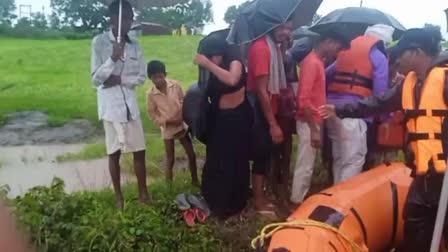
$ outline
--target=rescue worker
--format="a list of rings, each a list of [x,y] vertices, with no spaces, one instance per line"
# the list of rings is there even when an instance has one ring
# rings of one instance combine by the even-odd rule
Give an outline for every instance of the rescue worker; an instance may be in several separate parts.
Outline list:
[[[335,63],[327,69],[328,95],[328,103],[336,105],[355,102],[372,95],[379,95],[385,93],[388,89],[389,72],[387,55],[385,49],[385,44],[390,43],[392,39],[394,28],[386,25],[376,25],[366,29],[366,34],[354,39],[351,43],[350,49],[340,52]],[[365,119],[354,119],[348,118],[344,119],[334,118],[327,122],[328,137],[330,138],[332,147],[333,161],[332,169],[335,184],[346,180],[360,173],[364,166],[368,150],[367,133],[369,126],[373,124],[373,119],[369,118]]]
[[[404,213],[405,224],[404,231],[405,238],[403,251],[410,252],[422,252],[429,251],[436,217],[448,152],[448,53],[440,53],[440,39],[431,32],[424,29],[411,29],[406,32],[396,46],[392,49],[398,57],[399,72],[407,75],[403,84],[397,85],[382,96],[372,96],[358,102],[339,106],[327,105],[320,108],[320,113],[325,119],[336,115],[341,118],[349,117],[354,118],[361,118],[377,114],[393,112],[399,110],[404,110],[406,121],[408,137],[408,144],[406,152],[407,165],[413,169],[412,175],[414,179],[409,191]],[[445,221],[445,236],[447,233],[447,226]]]

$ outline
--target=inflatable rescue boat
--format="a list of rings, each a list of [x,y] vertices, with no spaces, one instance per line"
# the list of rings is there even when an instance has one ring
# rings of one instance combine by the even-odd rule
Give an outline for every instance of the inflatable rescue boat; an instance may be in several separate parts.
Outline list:
[[[401,163],[394,163],[389,165],[384,165],[371,170],[340,184],[323,191],[308,198],[290,217],[286,223],[272,224],[272,236],[269,247],[269,251],[313,252],[357,252],[361,251],[378,252],[389,251],[403,241],[403,208],[412,179],[410,175],[411,170]]]

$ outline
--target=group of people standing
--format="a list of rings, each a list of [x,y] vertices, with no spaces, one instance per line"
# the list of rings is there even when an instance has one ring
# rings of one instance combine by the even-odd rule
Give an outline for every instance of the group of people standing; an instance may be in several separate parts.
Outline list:
[[[448,96],[447,87],[448,57],[440,52],[440,35],[424,29],[411,29],[406,32],[396,46],[389,47],[395,29],[385,25],[374,25],[367,28],[365,34],[354,39],[346,37],[344,29],[336,26],[320,33],[320,39],[312,44],[291,43],[292,23],[288,21],[275,27],[271,32],[252,42],[246,53],[242,53],[241,48],[227,43],[224,30],[208,36],[201,41],[194,63],[209,74],[204,94],[207,98],[206,125],[206,162],[202,173],[201,190],[211,210],[220,217],[229,217],[242,211],[248,202],[251,186],[256,211],[263,215],[275,216],[275,207],[265,195],[265,187],[268,176],[277,196],[295,207],[303,202],[309,190],[317,154],[327,138],[331,147],[333,183],[339,183],[359,174],[366,168],[372,168],[377,162],[390,162],[397,158],[397,150],[404,146],[408,164],[413,170],[414,180],[406,203],[405,224],[406,251],[428,251],[448,152]],[[193,184],[199,184],[193,146],[182,117],[183,93],[178,82],[166,79],[167,72],[162,61],[152,61],[146,66],[138,41],[126,35],[117,43],[118,17],[118,0],[110,6],[112,30],[94,38],[92,53],[92,78],[97,87],[100,118],[104,123],[109,164],[118,206],[123,208],[123,198],[120,187],[119,159],[122,152],[133,152],[140,193],[140,200],[145,203],[148,199],[145,168],[145,143],[140,118],[135,87],[144,83],[146,73],[154,84],[148,93],[148,114],[161,127],[167,154],[167,179],[171,181],[174,158],[174,140],[180,140],[188,155]],[[132,6],[123,0],[122,34],[127,34],[133,21]],[[294,132],[298,137],[298,152],[290,191],[288,185]],[[394,128],[400,130],[383,135],[374,133]],[[401,142],[394,139],[401,134]],[[405,126],[408,133],[404,141]]]
[[[207,112],[206,161],[202,177],[202,192],[212,209],[225,216],[237,213],[245,207],[251,184],[255,207],[260,214],[275,215],[275,209],[264,194],[266,179],[271,173],[273,189],[277,196],[287,201],[293,134],[297,132],[299,138],[298,153],[289,203],[295,206],[303,201],[309,189],[317,152],[322,144],[323,120],[317,109],[326,103],[327,97],[334,104],[358,100],[369,94],[379,94],[387,90],[388,80],[388,64],[384,44],[378,36],[390,44],[393,28],[382,26],[369,28],[366,34],[374,34],[359,37],[352,42],[352,48],[339,54],[341,50],[350,48],[350,40],[345,37],[343,30],[336,27],[322,32],[320,40],[313,45],[309,43],[292,45],[292,22],[286,22],[252,43],[244,60],[239,46],[229,45],[226,41],[228,30],[215,32],[201,41],[194,63],[210,73],[206,92],[210,105]],[[154,85],[148,92],[147,99],[148,116],[160,127],[166,150],[166,177],[169,182],[173,178],[174,150],[174,140],[179,140],[187,152],[193,184],[198,185],[196,158],[192,143],[182,118],[183,92],[178,81],[167,79],[166,67],[163,62],[155,60],[146,65],[142,51],[137,40],[126,35],[132,23],[133,17],[132,5],[123,0],[122,42],[117,44],[118,24],[118,0],[110,6],[111,30],[99,35],[94,39],[92,53],[92,78],[98,89],[99,116],[104,123],[110,169],[119,207],[123,207],[123,198],[120,187],[119,159],[122,152],[133,152],[139,185],[141,202],[147,200],[145,173],[145,143],[136,96],[135,87],[144,84],[147,75]],[[327,124],[333,144],[333,166],[334,182],[338,183],[361,172],[367,151],[366,142],[366,121],[358,119],[345,119]],[[355,77],[365,82],[354,86],[350,79]],[[351,67],[361,72],[350,76]],[[327,88],[328,79],[338,81]],[[341,139],[340,135],[349,135],[348,139]],[[300,73],[296,70],[299,63]]]
[[[389,71],[389,57],[385,46],[392,42],[393,28],[385,25],[375,25],[368,28],[365,34],[352,41],[346,37],[344,29],[337,26],[321,32],[319,40],[311,45],[301,41],[291,44],[291,22],[286,22],[252,43],[247,52],[247,59],[242,59],[240,47],[227,44],[224,36],[208,36],[201,43],[195,62],[212,73],[207,86],[212,106],[208,120],[210,137],[207,141],[207,159],[204,169],[202,191],[212,209],[228,208],[230,214],[241,211],[248,196],[250,164],[252,160],[252,188],[255,208],[261,214],[275,216],[275,208],[267,199],[264,192],[267,177],[277,197],[288,206],[295,207],[303,202],[311,186],[311,180],[318,151],[323,144],[323,132],[326,127],[332,150],[332,171],[334,183],[340,183],[362,172],[368,152],[368,130],[376,125],[378,118],[351,119],[330,118],[325,124],[318,108],[328,103],[337,105],[360,100],[368,96],[384,94],[389,88],[389,74],[398,75]],[[298,152],[290,191],[289,180],[293,133],[298,135]],[[374,155],[378,151],[372,143],[370,150]],[[383,115],[385,121],[389,120],[389,115]]]

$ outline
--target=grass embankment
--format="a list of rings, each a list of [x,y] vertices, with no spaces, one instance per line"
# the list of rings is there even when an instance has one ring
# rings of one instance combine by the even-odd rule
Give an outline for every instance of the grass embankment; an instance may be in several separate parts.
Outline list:
[[[34,40],[1,38],[2,42],[0,48],[0,97],[2,101],[0,105],[0,125],[5,122],[4,117],[7,113],[26,110],[36,110],[48,113],[50,125],[55,126],[61,125],[72,119],[85,118],[95,123],[101,129],[101,124],[97,118],[97,112],[96,93],[90,81],[90,60],[91,40]],[[166,62],[169,78],[180,80],[185,90],[196,79],[197,71],[192,62],[200,37],[182,37],[163,36],[159,37],[142,37],[141,42],[147,60],[159,59]],[[160,130],[147,118],[145,109],[146,91],[151,87],[148,81],[144,86],[138,88],[138,96],[148,147],[148,163],[160,159],[162,141],[158,135]],[[104,157],[104,145],[95,143],[86,147],[83,151],[59,157],[57,161],[71,161],[93,159]]]
[[[136,198],[136,186],[132,184],[124,187],[128,205],[123,213],[116,211],[114,205],[113,192],[109,190],[68,194],[64,193],[62,185],[58,182],[52,187],[34,189],[23,197],[10,201],[18,216],[39,251],[245,251],[249,249],[249,241],[265,223],[252,213],[247,213],[244,219],[237,218],[224,222],[212,219],[206,224],[190,230],[184,224],[180,213],[173,202],[175,195],[182,192],[198,192],[189,185],[189,173],[177,171],[175,180],[172,186],[166,185],[162,179],[157,179],[149,186],[155,203],[148,207],[142,207],[131,198]],[[30,40],[1,38],[0,56],[0,125],[4,122],[5,115],[12,112],[35,110],[48,113],[51,126],[57,126],[76,118],[86,118],[102,128],[97,119],[96,93],[90,83],[90,40],[71,41],[61,40]],[[181,81],[185,90],[196,79],[197,71],[192,62],[200,37],[167,37],[142,37],[141,41],[147,60],[160,59],[166,63],[169,77]],[[162,177],[161,162],[164,156],[164,146],[159,134],[159,130],[147,117],[145,111],[145,93],[150,86],[148,82],[137,90],[148,149],[147,162],[150,176]],[[92,143],[79,153],[66,154],[58,158],[59,162],[94,159],[105,156],[105,148],[103,143]],[[204,146],[197,144],[196,149],[199,156],[204,156]],[[176,148],[177,157],[184,156],[182,148]],[[126,157],[123,161],[130,167],[131,157]],[[4,189],[0,188],[0,196]]]

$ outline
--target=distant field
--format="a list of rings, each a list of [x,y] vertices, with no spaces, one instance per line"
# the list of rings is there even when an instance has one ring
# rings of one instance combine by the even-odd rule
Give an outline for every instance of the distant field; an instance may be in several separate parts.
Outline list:
[[[90,82],[90,54],[91,40],[72,41],[68,40],[35,40],[0,38],[0,125],[5,114],[12,112],[26,110],[37,110],[47,112],[50,116],[50,124],[59,125],[73,118],[85,118],[97,123],[96,93]],[[180,80],[185,88],[195,80],[197,71],[192,62],[200,37],[183,37],[161,36],[153,37],[140,37],[145,54],[146,60],[159,59],[166,63],[169,77]],[[145,130],[152,130],[156,128],[148,120],[145,111],[145,94],[150,85],[148,81],[144,87],[138,89],[139,99]]]

